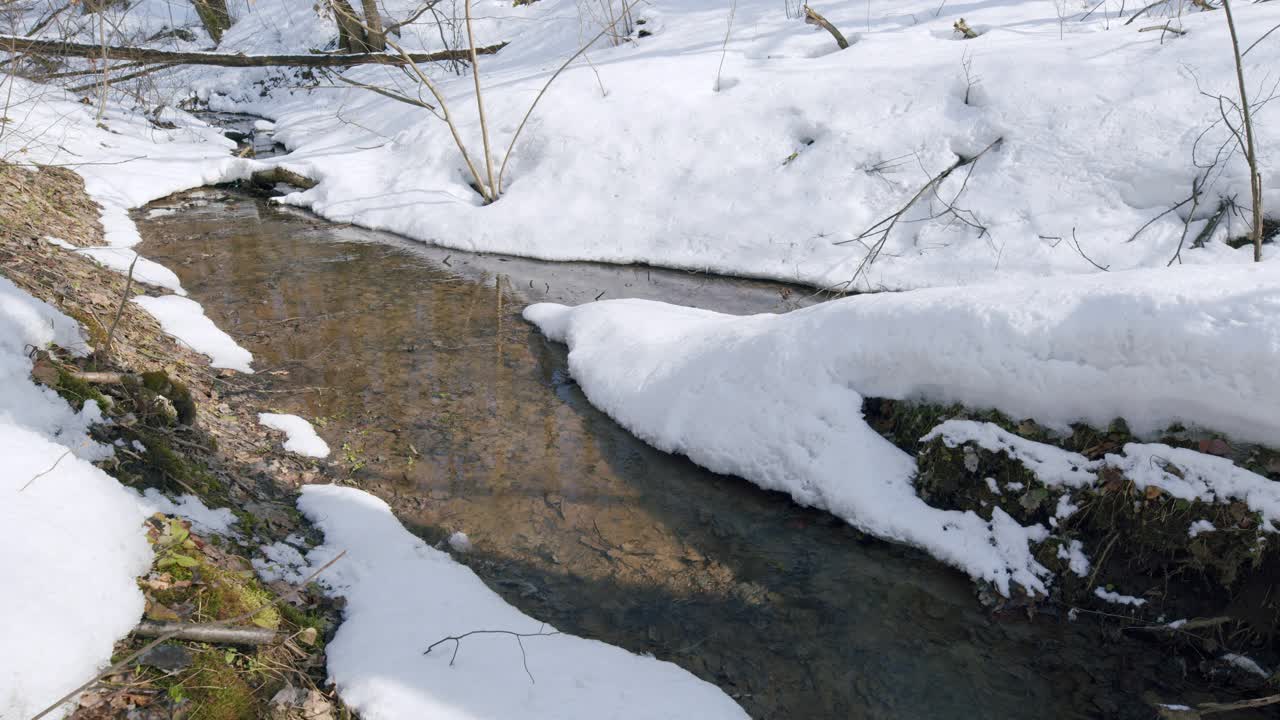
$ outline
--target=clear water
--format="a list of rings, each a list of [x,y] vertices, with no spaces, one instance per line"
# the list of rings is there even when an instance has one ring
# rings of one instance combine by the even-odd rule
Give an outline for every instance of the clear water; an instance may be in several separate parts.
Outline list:
[[[183,212],[140,220],[144,254],[170,266],[211,317],[254,353],[263,406],[315,418],[343,473],[390,502],[404,523],[434,544],[458,529],[470,535],[475,551],[460,557],[509,602],[561,629],[671,660],[726,690],[757,718],[1032,718],[1153,717],[1141,693],[1177,700],[1197,699],[1178,668],[1153,648],[1096,624],[1021,614],[994,615],[980,607],[969,580],[913,551],[866,538],[836,519],[731,477],[720,476],[644,445],[588,404],[566,370],[566,349],[544,339],[518,315],[529,301],[583,302],[594,298],[645,297],[739,313],[784,311],[810,301],[803,290],[774,284],[632,267],[545,263],[448,251],[336,224],[250,198],[207,190],[164,201]]]

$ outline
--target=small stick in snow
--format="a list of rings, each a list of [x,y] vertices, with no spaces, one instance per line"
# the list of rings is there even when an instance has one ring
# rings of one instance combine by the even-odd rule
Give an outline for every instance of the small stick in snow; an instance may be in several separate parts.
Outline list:
[[[47,469],[34,476],[23,485],[17,492],[22,492],[24,491],[39,478],[52,472],[61,462],[67,455],[71,454],[72,450],[68,449],[61,455],[57,459],[54,464]]]
[[[1141,16],[1150,10],[1162,4],[1166,4],[1170,0],[1157,0],[1148,5],[1135,12],[1135,13],[1129,20],[1124,23],[1125,26],[1129,25]],[[1122,9],[1121,14],[1124,13]]]
[[[932,177],[899,209],[872,225],[854,238],[833,243],[839,245],[862,241],[866,238],[878,236],[876,242],[872,245],[848,282],[841,284],[846,288],[853,285],[868,266],[876,261],[893,229],[919,200],[932,191],[936,196],[936,188],[957,169],[968,166],[971,176],[973,167],[983,156],[1002,142],[1003,138],[999,137],[972,157],[960,157],[944,170]],[[946,212],[956,213],[954,202],[960,198],[957,194]],[[969,176],[966,176],[961,192],[967,184]]]
[[[528,667],[527,658],[523,644],[522,639],[528,637],[551,636],[562,634],[558,631],[546,632],[541,628],[537,633],[518,633],[506,630],[473,630],[458,636],[448,636],[433,643],[424,651],[423,655],[427,655],[436,647],[448,641],[455,641],[455,648],[448,665],[453,666],[460,648],[460,641],[472,635],[485,634],[503,634],[515,637],[520,648],[525,672],[534,685],[536,682]]]
[[[1093,260],[1084,252],[1076,234],[1076,228],[1072,227],[1072,240],[1075,248],[1080,255],[1087,261],[1096,268],[1104,272],[1109,271],[1109,266],[1102,266]]]
[[[125,305],[129,298],[129,294],[132,287],[134,269],[139,258],[140,254],[135,251],[135,256],[131,262],[128,271],[125,287],[113,321],[108,333],[105,341],[104,356],[109,356],[111,352],[113,337],[124,310]]]
[[[805,19],[805,24],[815,25],[821,27],[829,32],[835,40],[841,50],[849,48],[849,43],[843,34],[823,16],[806,4],[804,7]]]
[[[1171,207],[1163,211],[1142,225],[1129,239],[1124,242],[1131,243],[1145,230],[1161,218],[1177,210],[1188,203],[1192,202],[1196,196],[1196,192],[1193,190],[1193,194],[1185,199],[1180,201]]]

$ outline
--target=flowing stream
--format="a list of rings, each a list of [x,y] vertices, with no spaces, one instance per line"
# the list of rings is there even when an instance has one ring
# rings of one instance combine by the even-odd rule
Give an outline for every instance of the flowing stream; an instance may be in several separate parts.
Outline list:
[[[519,317],[526,303],[545,300],[576,304],[597,298],[644,297],[738,313],[786,311],[808,301],[803,290],[781,285],[635,267],[548,263],[448,251],[357,228],[327,223],[306,213],[221,189],[205,189],[163,200],[138,213],[143,254],[171,267],[213,320],[253,353],[266,404],[314,420],[343,474],[389,501],[404,524],[435,545],[454,531],[467,532],[475,548],[458,556],[509,602],[558,628],[672,661],[721,687],[756,718],[1020,718],[1153,717],[1141,693],[1176,699],[1184,688],[1181,671],[1152,647],[1090,622],[984,610],[967,578],[913,551],[867,538],[834,517],[648,447],[590,405],[568,374],[565,347],[547,341]]]

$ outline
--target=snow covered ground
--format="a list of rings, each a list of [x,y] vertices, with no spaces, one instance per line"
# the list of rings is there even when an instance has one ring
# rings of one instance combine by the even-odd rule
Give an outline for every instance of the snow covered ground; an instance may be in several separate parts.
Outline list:
[[[638,262],[831,286],[898,289],[977,283],[999,279],[1164,266],[1173,260],[1185,230],[1190,247],[1225,197],[1248,198],[1247,173],[1238,152],[1207,169],[1227,137],[1214,96],[1235,97],[1235,76],[1223,13],[1187,10],[1171,21],[1186,35],[1139,31],[1175,13],[1178,0],[1129,25],[1117,17],[1120,1],[997,0],[981,3],[836,0],[818,8],[852,40],[851,48],[839,52],[828,33],[785,15],[783,2],[747,0],[731,4],[704,0],[657,0],[637,6],[634,41],[596,47],[566,70],[543,98],[511,155],[500,201],[483,206],[445,124],[424,110],[327,80],[313,91],[261,93],[262,71],[196,73],[189,79],[215,107],[254,110],[276,119],[275,137],[294,150],[284,163],[322,182],[286,200],[326,216],[453,247],[554,259]],[[497,165],[531,101],[554,70],[600,25],[573,0],[548,0],[512,8],[508,0],[479,0],[476,4],[478,43],[511,42],[479,65]],[[226,35],[222,49],[262,53],[325,46],[334,39],[333,25],[294,3],[262,0]],[[433,69],[477,165],[481,144],[471,77]],[[888,234],[875,262],[858,271],[880,236],[858,236],[905,205],[933,176],[999,139],[1003,142],[926,194]],[[1280,172],[1280,121],[1268,107],[1256,115],[1267,206],[1280,208]],[[1180,258],[1191,265],[1249,262],[1250,250],[1232,250],[1222,240],[1245,232],[1241,218],[1233,216]],[[1280,33],[1249,51],[1245,70],[1256,101],[1271,95],[1280,59]],[[1280,20],[1280,6],[1240,3],[1237,21],[1246,47]],[[345,76],[417,94],[395,70],[365,66]],[[434,25],[406,30],[406,48],[440,49]],[[405,17],[416,3],[396,0],[385,3],[389,17]],[[980,36],[964,41],[951,27],[962,17]],[[1194,184],[1202,191],[1199,200],[1165,212],[1190,196]]]
[[[0,489],[0,563],[7,577],[0,585],[0,614],[5,636],[0,646],[0,718],[28,718],[85,680],[109,660],[115,640],[127,633],[142,614],[143,598],[133,579],[149,567],[152,553],[144,535],[138,497],[89,462],[110,456],[112,450],[90,439],[87,427],[102,416],[92,400],[78,414],[50,389],[37,385],[30,377],[32,366],[26,346],[44,347],[53,342],[67,348],[87,350],[78,324],[52,307],[26,294],[4,278],[0,280]]]
[[[524,315],[550,338],[570,345],[569,369],[591,402],[638,436],[664,451],[684,454],[702,466],[790,494],[797,502],[828,510],[869,533],[916,546],[1007,593],[1011,582],[1041,590],[1045,571],[1031,556],[1029,542],[1044,539],[1048,528],[1021,526],[997,508],[991,523],[972,513],[938,510],[919,499],[913,486],[914,460],[867,426],[861,408],[864,397],[910,399],[996,409],[1058,429],[1081,420],[1101,427],[1121,416],[1141,435],[1175,423],[1204,427],[1244,440],[1273,444],[1280,430],[1280,278],[1269,265],[1187,267],[850,297],[782,315],[734,316],[640,300],[603,301],[572,308],[544,303],[528,307]],[[1272,524],[1280,518],[1280,486],[1220,459],[1162,446],[1129,444],[1124,457],[1107,459],[1141,474],[1141,484],[1158,484],[1178,498],[1244,498]],[[1086,484],[1094,467],[1078,456],[965,425],[961,437],[1022,457],[1046,484]],[[1181,479],[1151,463],[1152,453],[1173,458],[1183,470]]]
[[[537,108],[507,164],[502,199],[483,206],[445,125],[425,111],[322,78],[314,90],[263,90],[276,71],[188,69],[157,77],[170,105],[193,91],[216,108],[255,111],[275,120],[274,136],[294,151],[277,162],[321,181],[284,201],[342,220],[453,247],[554,259],[636,262],[861,289],[939,289],[843,300],[785,316],[734,317],[640,301],[529,309],[528,318],[571,347],[571,369],[592,401],[649,443],[829,510],[879,536],[914,544],[998,587],[1042,588],[1046,579],[1028,546],[1048,529],[928,507],[910,487],[914,461],[869,429],[859,413],[863,396],[918,398],[996,408],[1051,425],[1125,417],[1140,434],[1180,420],[1264,443],[1280,436],[1280,286],[1271,245],[1259,267],[1223,241],[1244,231],[1231,213],[1194,248],[1224,197],[1248,198],[1246,172],[1238,152],[1218,153],[1229,136],[1214,96],[1236,94],[1223,14],[1187,11],[1169,20],[1186,35],[1139,31],[1174,14],[1165,6],[1133,25],[1116,16],[1120,2],[1008,0],[952,5],[931,0],[835,0],[819,8],[853,43],[837,52],[830,36],[765,1],[656,0],[637,7],[631,42],[599,44],[562,74]],[[570,636],[479,635],[423,657],[426,642],[481,627],[535,633],[548,629],[504,604],[468,571],[406,533],[382,503],[351,489],[313,488],[300,504],[327,535],[312,564],[348,549],[328,582],[349,600],[347,621],[330,651],[330,668],[347,701],[372,718],[436,712],[448,716],[742,716],[730,699],[675,667]],[[0,504],[0,553],[19,574],[0,589],[0,616],[30,619],[0,649],[0,716],[29,714],[98,668],[141,612],[141,596],[131,582],[151,557],[139,527],[139,501],[87,462],[111,452],[87,439],[95,408],[78,413],[30,381],[24,344],[84,344],[71,321],[0,280],[0,456],[16,458],[0,482],[17,500]],[[74,167],[102,208],[106,247],[79,251],[125,273],[139,237],[126,211],[178,190],[245,177],[266,164],[230,157],[232,143],[202,121],[166,106],[149,118],[113,103],[100,116],[77,95],[3,76],[0,159]],[[562,61],[602,26],[598,12],[579,2],[476,2],[478,42],[511,42],[480,65],[497,164],[533,98]],[[262,0],[243,7],[219,49],[233,53],[332,48],[336,29],[308,3]],[[1280,509],[1270,482],[1210,459],[1185,457],[1182,478],[1149,463],[1144,481],[1193,498],[1241,497],[1271,519]],[[249,359],[189,301],[175,295],[140,300],[170,331],[223,366],[249,371]],[[481,147],[471,78],[432,66],[473,157]],[[1269,110],[1256,116],[1267,207],[1280,208],[1280,123]],[[1280,59],[1280,32],[1250,48],[1245,69],[1256,100],[1268,98]],[[140,0],[120,25],[141,36],[195,19],[161,0]],[[1063,457],[986,432],[984,439],[1064,482],[1077,479]],[[1238,6],[1243,46],[1280,21],[1280,4]],[[979,154],[907,210],[886,236],[863,235],[956,162]],[[48,571],[85,574],[84,595],[42,592]],[[348,70],[348,78],[418,91],[386,67]],[[441,49],[435,26],[406,27],[407,49]],[[182,294],[173,273],[140,262],[142,281]],[[52,611],[67,638],[23,637]],[[1162,448],[1132,444],[1114,462],[1140,463]],[[981,35],[963,41],[951,28],[962,16]],[[387,14],[403,19],[417,3],[388,0]],[[208,44],[199,31],[194,41],[165,40],[162,46],[188,50]]]
[[[326,543],[307,554],[308,567],[319,568],[343,551],[347,552],[318,579],[346,601],[343,623],[327,649],[330,673],[344,700],[367,720],[391,720],[420,717],[466,720],[481,718],[567,719],[628,718],[746,718],[745,714],[724,692],[670,663],[635,655],[613,646],[560,633],[508,605],[467,568],[404,529],[384,502],[355,488],[313,485],[303,488],[298,508],[323,531]],[[488,631],[444,643],[424,655],[431,642],[473,631]],[[287,571],[296,582],[312,572],[306,566]]]

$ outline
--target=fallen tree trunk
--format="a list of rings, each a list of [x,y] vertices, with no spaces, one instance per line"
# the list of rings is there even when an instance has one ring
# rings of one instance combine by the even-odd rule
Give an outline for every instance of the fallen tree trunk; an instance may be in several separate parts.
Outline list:
[[[54,56],[135,61],[145,63],[155,63],[233,67],[297,66],[312,67],[341,67],[370,64],[404,65],[409,61],[416,63],[444,61],[468,60],[471,52],[467,49],[438,51],[430,53],[410,53],[406,56],[384,53],[297,54],[275,55],[250,55],[209,52],[178,52],[135,47],[97,45],[28,38],[10,35],[0,35],[0,52],[41,54]],[[506,42],[474,49],[476,54],[493,55],[507,44]]]

